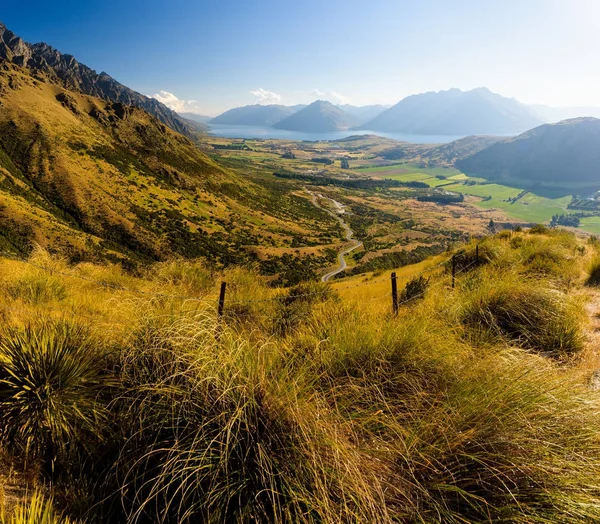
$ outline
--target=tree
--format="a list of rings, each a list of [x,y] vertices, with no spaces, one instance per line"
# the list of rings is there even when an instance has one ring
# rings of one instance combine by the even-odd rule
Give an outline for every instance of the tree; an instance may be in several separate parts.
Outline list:
[[[487,229],[492,233],[495,233],[496,231],[495,223],[494,223],[493,219],[490,219]]]
[[[342,158],[341,161],[341,168],[344,169],[350,169],[349,162],[347,158]]]

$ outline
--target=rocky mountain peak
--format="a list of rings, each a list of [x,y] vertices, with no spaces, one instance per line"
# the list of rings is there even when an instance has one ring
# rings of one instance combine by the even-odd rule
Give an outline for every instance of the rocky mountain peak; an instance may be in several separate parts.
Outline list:
[[[0,61],[7,61],[35,72],[41,72],[47,74],[51,80],[57,82],[63,87],[110,101],[138,107],[145,110],[176,131],[193,138],[197,132],[195,128],[165,105],[154,99],[138,93],[117,81],[105,72],[99,73],[81,63],[72,55],[62,53],[46,43],[29,44],[9,30],[0,21]]]

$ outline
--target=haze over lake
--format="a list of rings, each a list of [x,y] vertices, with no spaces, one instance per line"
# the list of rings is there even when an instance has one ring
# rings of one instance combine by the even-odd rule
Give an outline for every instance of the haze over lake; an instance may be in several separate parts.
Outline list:
[[[314,133],[300,132],[276,129],[272,127],[215,125],[211,124],[209,132],[213,135],[230,138],[245,138],[297,140],[310,141],[333,140],[341,139],[353,135],[366,135],[371,134],[406,142],[419,143],[447,143],[464,137],[466,135],[420,135],[396,133],[388,133],[379,131],[363,130],[351,130],[337,131],[322,133]]]

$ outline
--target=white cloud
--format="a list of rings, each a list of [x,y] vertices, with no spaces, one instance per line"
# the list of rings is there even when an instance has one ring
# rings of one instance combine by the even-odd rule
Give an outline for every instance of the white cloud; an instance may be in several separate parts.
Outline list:
[[[182,100],[172,93],[162,90],[159,93],[149,96],[157,100],[178,113],[182,112],[199,113],[198,102],[195,100]]]
[[[255,98],[256,103],[261,104],[277,104],[281,102],[281,97],[279,94],[266,90],[262,88],[258,88],[258,89],[250,91],[250,92]]]

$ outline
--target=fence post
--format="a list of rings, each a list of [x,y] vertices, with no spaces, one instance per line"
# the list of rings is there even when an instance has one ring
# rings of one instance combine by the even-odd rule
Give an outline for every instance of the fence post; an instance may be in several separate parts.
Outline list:
[[[220,294],[219,298],[217,316],[219,321],[223,315],[225,299],[226,287],[226,282],[222,282],[221,285],[220,290]]]
[[[456,255],[453,255],[452,258],[452,287],[454,290],[455,286],[455,282],[456,266]]]
[[[475,251],[476,257],[476,266],[480,265],[479,264],[479,246],[480,245],[476,244],[476,253]]]
[[[397,279],[396,272],[392,272],[391,274],[392,296],[392,300],[393,312],[394,316],[397,316],[399,308],[398,296],[397,283]]]

